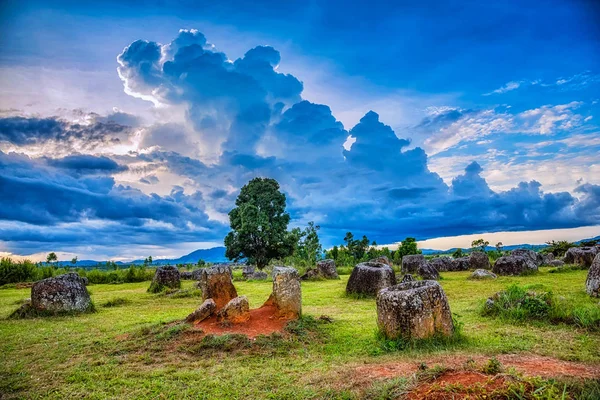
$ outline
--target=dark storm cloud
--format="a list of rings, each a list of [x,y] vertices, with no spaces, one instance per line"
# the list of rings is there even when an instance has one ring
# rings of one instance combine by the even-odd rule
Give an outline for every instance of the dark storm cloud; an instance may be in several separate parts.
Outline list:
[[[0,118],[0,143],[4,142],[18,146],[40,145],[52,142],[68,148],[77,144],[83,148],[92,149],[102,145],[114,145],[119,143],[130,135],[132,129],[128,126],[121,125],[112,121],[102,122],[94,122],[87,124],[72,123],[56,117],[42,118],[31,118],[18,116],[14,117]]]
[[[0,153],[0,165],[2,169],[0,176],[0,191],[4,194],[0,199],[0,219],[26,222],[31,224],[50,225],[66,222],[76,222],[88,219],[96,219],[120,222],[127,225],[139,226],[148,221],[164,222],[185,230],[189,223],[202,227],[213,226],[204,212],[204,200],[199,192],[188,195],[174,189],[169,196],[147,195],[136,189],[121,185],[115,185],[113,178],[103,176],[80,179],[70,174],[72,167],[63,172],[63,166],[75,166],[75,170],[80,171],[82,167],[82,158],[73,163],[72,157],[53,161],[48,166],[24,156]],[[86,157],[87,165],[97,168],[100,161],[105,168],[109,164],[115,166],[102,158]]]
[[[115,173],[122,172],[128,169],[126,166],[121,166],[111,159],[103,156],[99,157],[90,155],[74,155],[56,159],[47,159],[47,164],[54,167],[69,170],[79,174],[110,173]]]

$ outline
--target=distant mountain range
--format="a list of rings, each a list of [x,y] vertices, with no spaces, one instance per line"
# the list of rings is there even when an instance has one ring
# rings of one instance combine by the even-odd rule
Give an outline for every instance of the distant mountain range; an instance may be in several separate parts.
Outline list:
[[[174,259],[154,259],[152,265],[187,264],[196,264],[199,260],[203,260],[208,263],[221,263],[230,261],[225,256],[225,247],[220,246],[208,249],[200,249],[178,258]],[[519,248],[525,248],[538,251],[548,246],[546,244],[540,245],[521,244],[515,245],[504,246],[503,250],[509,251]],[[84,260],[79,260],[75,266],[84,268],[89,267],[94,267],[100,264],[106,263],[106,261]],[[451,254],[458,248],[446,249],[448,250],[422,249],[423,254]],[[134,264],[138,265],[143,264],[144,260],[141,259],[128,262],[116,262],[117,265],[124,266]],[[574,242],[577,244],[581,242],[595,240],[600,241],[600,236],[595,237]],[[74,266],[68,261],[59,261],[58,264],[65,266]],[[495,250],[494,246],[488,246],[486,250]]]
[[[545,244],[540,245],[522,244],[517,245],[511,245],[501,247],[505,251],[511,251],[520,248],[524,248],[533,250],[538,251],[549,246]],[[458,249],[456,248],[453,248],[445,250],[425,249],[421,249],[424,254],[445,254],[452,253]],[[600,235],[592,238],[584,239],[575,242],[573,243],[578,244],[582,242],[595,240],[600,242]],[[487,246],[486,251],[495,250],[495,246]],[[463,250],[469,250],[464,248],[463,248]]]
[[[195,264],[201,259],[208,263],[221,263],[230,261],[225,256],[225,247],[215,247],[208,249],[199,249],[181,257],[174,259],[154,259],[151,265],[165,265],[188,264]],[[69,261],[59,261],[58,264],[62,266],[72,266],[86,268],[91,267],[95,267],[99,264],[104,264],[108,261],[86,260],[80,260],[74,265]],[[116,264],[120,266],[134,265],[140,265],[144,263],[144,259],[140,259],[127,262],[117,261]]]
[[[196,264],[200,260],[204,260],[205,262],[216,263],[228,262],[229,261],[225,256],[226,247],[215,247],[208,249],[199,249],[181,257],[176,259],[159,259],[153,260],[153,265],[180,264],[187,264],[191,263]],[[144,260],[135,260],[127,264],[143,264]]]

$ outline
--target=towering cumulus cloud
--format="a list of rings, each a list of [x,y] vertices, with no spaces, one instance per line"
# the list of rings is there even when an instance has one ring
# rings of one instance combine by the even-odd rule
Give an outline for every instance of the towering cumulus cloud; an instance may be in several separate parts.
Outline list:
[[[366,234],[380,243],[396,242],[409,235],[424,238],[490,231],[559,228],[598,224],[600,213],[600,187],[591,183],[580,184],[574,192],[545,193],[538,181],[514,182],[516,187],[500,193],[492,190],[482,175],[483,167],[472,159],[465,163],[465,172],[447,183],[428,168],[428,156],[422,147],[412,147],[410,138],[401,138],[371,110],[348,131],[327,106],[302,99],[303,84],[297,77],[277,71],[282,55],[270,46],[253,47],[237,60],[231,60],[196,30],[183,30],[168,45],[144,40],[134,41],[118,55],[118,72],[127,94],[153,103],[159,117],[153,124],[143,125],[137,117],[118,112],[111,116],[92,115],[76,121],[57,117],[10,116],[0,120],[0,231],[5,247],[14,252],[58,250],[93,242],[99,254],[118,255],[130,244],[169,246],[181,242],[220,243],[228,227],[227,215],[241,186],[256,175],[277,178],[286,194],[294,225],[313,220],[320,225],[325,245],[338,243],[348,229]],[[419,133],[437,130],[442,134],[424,142],[437,152],[444,143],[455,143],[468,136],[469,140],[512,128],[513,120],[504,114],[491,116],[484,113],[454,109],[431,117],[415,128]],[[551,135],[548,125],[531,123],[529,127]],[[476,118],[478,129],[473,132],[462,125]],[[349,136],[354,141],[348,149],[343,147]]]

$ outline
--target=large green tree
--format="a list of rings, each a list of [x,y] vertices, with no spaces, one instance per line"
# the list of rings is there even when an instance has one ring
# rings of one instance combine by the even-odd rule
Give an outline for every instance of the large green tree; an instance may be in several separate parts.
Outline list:
[[[245,258],[259,269],[263,269],[273,259],[281,259],[291,255],[294,251],[298,238],[296,234],[287,231],[287,227],[290,220],[289,214],[285,212],[286,202],[286,196],[279,189],[279,185],[276,180],[268,178],[255,178],[242,188],[236,202],[236,207],[230,211],[229,215],[231,230],[225,238],[226,256],[231,260],[238,261]]]

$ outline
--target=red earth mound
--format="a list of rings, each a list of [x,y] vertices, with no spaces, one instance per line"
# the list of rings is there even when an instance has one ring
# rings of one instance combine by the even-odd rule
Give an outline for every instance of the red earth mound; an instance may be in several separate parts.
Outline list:
[[[195,327],[201,329],[204,333],[209,334],[221,335],[234,333],[247,335],[250,339],[260,335],[268,335],[275,332],[281,332],[289,319],[281,319],[276,316],[276,308],[272,305],[265,305],[257,309],[250,310],[250,318],[244,322],[227,325],[218,322],[215,315],[205,320],[195,324]]]

